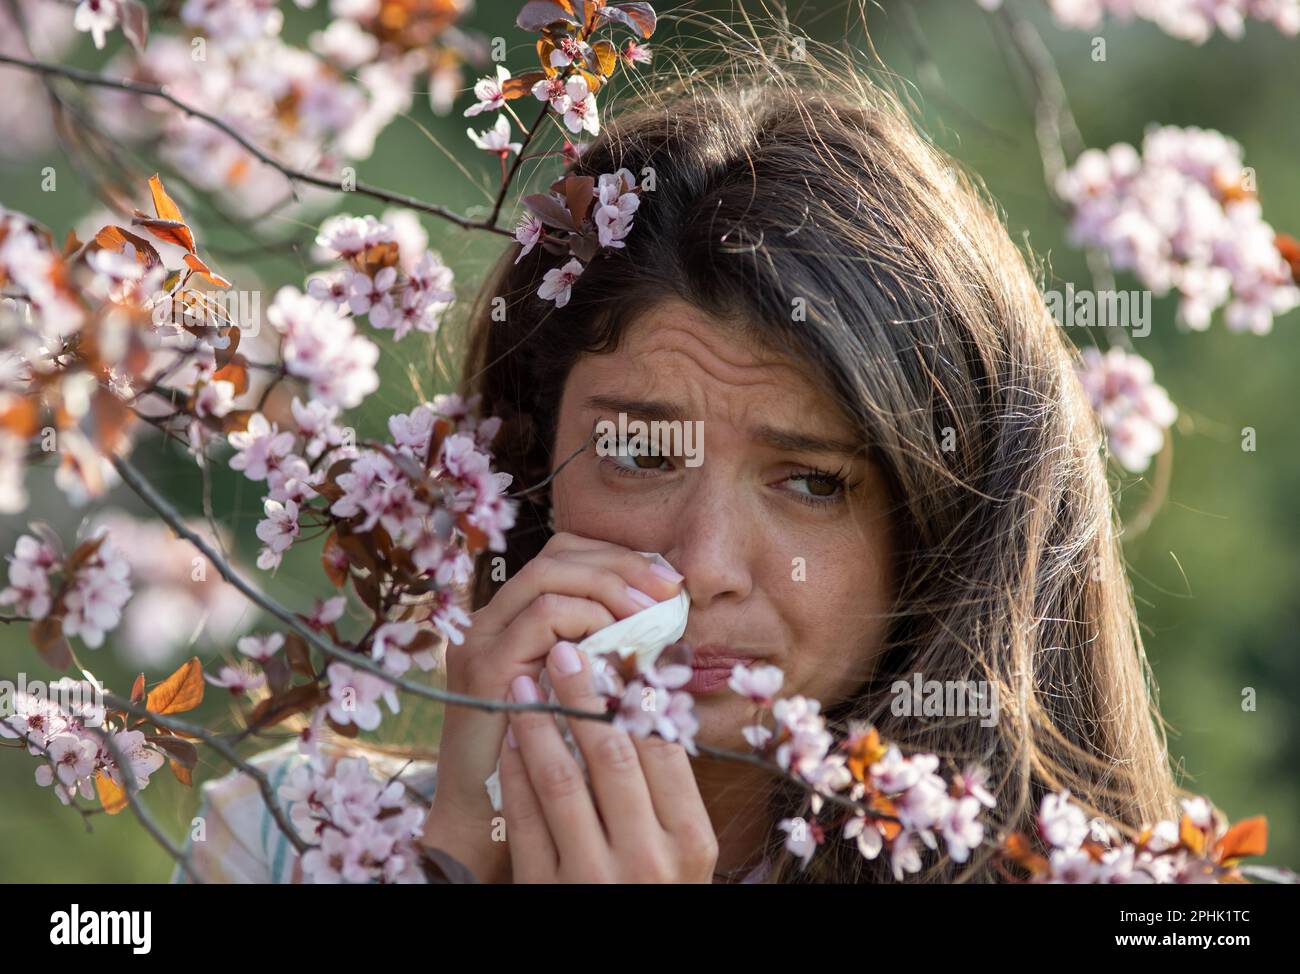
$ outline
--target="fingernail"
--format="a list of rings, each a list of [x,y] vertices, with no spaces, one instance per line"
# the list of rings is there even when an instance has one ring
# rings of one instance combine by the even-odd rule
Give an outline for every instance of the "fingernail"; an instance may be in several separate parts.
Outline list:
[[[552,654],[557,668],[563,675],[573,675],[579,673],[582,668],[582,662],[576,647],[573,643],[566,641],[560,641],[552,648]]]
[[[652,563],[650,566],[652,572],[672,583],[677,583],[683,580],[684,576],[673,570],[657,563]]]
[[[513,728],[508,726],[505,737],[508,744],[512,749],[518,749],[518,744],[513,732]]]
[[[539,696],[536,686],[531,678],[526,674],[521,674],[511,683],[511,689],[516,701],[525,704],[530,704],[538,702]]]
[[[656,600],[647,594],[635,588],[628,586],[627,593],[632,600],[644,608],[649,608],[657,604]]]

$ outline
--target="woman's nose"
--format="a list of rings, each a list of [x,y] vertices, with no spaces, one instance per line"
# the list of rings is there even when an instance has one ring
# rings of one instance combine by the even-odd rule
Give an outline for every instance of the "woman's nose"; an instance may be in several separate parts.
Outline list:
[[[753,582],[751,571],[752,555],[763,544],[755,512],[748,511],[742,493],[734,483],[725,483],[705,467],[701,468],[690,487],[677,498],[678,503],[671,514],[671,548],[664,549],[665,556],[686,579],[685,583],[694,607],[705,608],[711,601],[722,599],[741,602],[749,595]]]

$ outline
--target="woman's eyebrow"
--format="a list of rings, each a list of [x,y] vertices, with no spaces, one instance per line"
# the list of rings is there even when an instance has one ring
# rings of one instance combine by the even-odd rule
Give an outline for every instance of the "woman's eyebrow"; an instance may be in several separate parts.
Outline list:
[[[620,412],[648,420],[675,421],[686,422],[686,414],[674,404],[660,401],[640,400],[608,395],[594,395],[586,398],[583,405],[589,408]]]
[[[852,457],[865,453],[865,444],[781,429],[761,423],[750,431],[751,438],[784,451],[832,454],[841,454]],[[656,400],[642,400],[610,395],[594,395],[586,398],[583,404],[588,408],[620,412],[651,421],[687,421],[685,412],[675,404]]]
[[[782,430],[763,424],[750,431],[753,438],[781,450],[796,452],[842,454],[851,457],[865,453],[865,444],[856,443],[808,434]]]

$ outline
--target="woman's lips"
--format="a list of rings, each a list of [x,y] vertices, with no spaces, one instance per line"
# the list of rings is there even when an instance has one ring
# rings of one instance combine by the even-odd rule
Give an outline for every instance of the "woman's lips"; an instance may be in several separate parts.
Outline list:
[[[704,646],[694,650],[692,658],[692,677],[681,689],[694,695],[701,694],[715,693],[726,687],[734,668],[737,664],[749,666],[757,662],[751,657],[720,652],[724,648]]]
[[[692,675],[688,682],[682,686],[682,690],[693,695],[706,694],[716,692],[725,687],[732,673],[732,665],[720,666],[710,665],[706,667],[692,666]]]

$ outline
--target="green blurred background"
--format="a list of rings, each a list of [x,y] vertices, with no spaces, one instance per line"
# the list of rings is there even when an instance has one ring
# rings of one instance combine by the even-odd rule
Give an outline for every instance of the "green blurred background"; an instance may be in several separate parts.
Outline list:
[[[1170,734],[1171,752],[1188,788],[1208,794],[1232,819],[1262,813],[1270,818],[1270,864],[1300,867],[1300,730],[1295,698],[1300,688],[1300,564],[1295,497],[1300,496],[1300,439],[1295,428],[1300,310],[1280,319],[1267,337],[1231,334],[1218,320],[1205,334],[1178,331],[1173,299],[1156,299],[1151,334],[1135,343],[1183,414],[1174,435],[1173,480],[1149,528],[1125,542],[1144,632]],[[1041,3],[1019,3],[1051,49],[1087,145],[1139,144],[1145,125],[1156,123],[1212,127],[1239,141],[1256,176],[1266,219],[1278,230],[1300,235],[1300,125],[1296,125],[1300,41],[1253,22],[1240,42],[1218,36],[1199,49],[1145,24],[1106,23],[1107,59],[1092,60],[1092,33],[1060,30]],[[866,13],[874,48],[918,107],[926,132],[982,178],[1005,212],[1012,235],[1046,262],[1048,288],[1091,287],[1084,255],[1066,243],[1064,220],[1047,197],[1029,109],[995,39],[991,19],[971,0],[873,4]],[[167,879],[172,863],[129,814],[80,816],[32,781],[36,760],[19,751],[0,749],[0,881],[152,882]],[[423,96],[382,134],[373,157],[357,164],[359,179],[460,210],[488,204],[499,175],[495,161],[460,151],[475,179],[468,179],[435,144],[467,146],[461,112],[473,100],[465,93],[447,117],[434,117]],[[381,434],[387,416],[447,387],[459,319],[452,317],[434,349],[415,335],[396,346],[363,327],[382,346],[381,389],[351,416],[360,436]],[[219,462],[212,473],[216,519],[233,529],[244,570],[284,602],[304,609],[318,593],[317,546],[297,545],[273,580],[253,568],[260,493]],[[98,206],[60,155],[0,164],[0,200],[62,234]],[[240,286],[254,273],[270,297],[282,283],[301,285],[311,263],[291,254],[240,260],[247,246],[204,198],[174,179],[168,185],[199,232],[200,250]],[[429,217],[430,242],[455,270],[459,297],[466,303],[501,246],[501,238],[466,233]],[[136,460],[186,513],[199,515],[200,475],[179,449],[151,439],[137,447]],[[46,518],[68,539],[83,513],[70,510],[44,470],[28,473],[31,509],[0,524],[0,550],[8,554],[27,519]],[[530,37],[512,26],[518,4],[493,0],[472,13],[465,26],[507,39],[508,65],[518,74],[531,65]],[[816,41],[840,42],[857,5],[831,0],[790,6],[790,21]],[[198,798],[162,771],[146,793],[152,813],[174,836],[183,837]],[[56,678],[35,656],[19,627],[0,626],[0,677]],[[100,651],[79,649],[83,663],[111,687],[125,690],[138,669],[112,641]],[[384,723],[411,741],[436,741],[437,709],[405,699],[401,717]],[[1115,480],[1125,520],[1133,522],[1155,493],[1148,477],[1128,476]],[[325,22],[325,13],[286,5],[285,39],[297,43]],[[95,68],[105,59],[83,35],[69,62]],[[230,699],[214,691],[193,717],[216,720]],[[337,211],[380,214],[384,206],[356,197],[340,201]],[[40,192],[41,168],[50,164],[60,171],[58,192]],[[101,505],[144,513],[121,488]],[[225,771],[225,765],[203,754],[196,781]],[[146,672],[153,684],[189,654],[183,652]],[[1241,428],[1257,430],[1257,451],[1242,451]],[[1242,711],[1242,693],[1249,686],[1258,692],[1256,711]],[[663,22],[650,46],[667,43],[676,26]],[[312,215],[286,231],[300,236],[319,220]],[[731,4],[694,3],[691,10],[728,9]],[[123,45],[120,35],[109,35],[109,53]],[[1120,276],[1117,286],[1136,289],[1136,281]],[[680,5],[657,3],[662,17]],[[466,69],[466,88],[481,73]],[[269,221],[266,234],[287,232]]]

